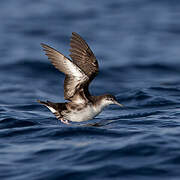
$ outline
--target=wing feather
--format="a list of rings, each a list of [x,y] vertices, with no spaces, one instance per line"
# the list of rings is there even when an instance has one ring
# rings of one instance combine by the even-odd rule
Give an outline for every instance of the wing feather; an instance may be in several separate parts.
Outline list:
[[[88,76],[90,80],[94,79],[94,78],[97,74],[99,70],[98,69],[98,63],[95,56],[90,48],[83,38],[78,34],[74,32],[73,31],[70,43],[71,48],[70,51],[70,56],[72,59],[73,63],[74,63],[83,70],[84,73]]]
[[[79,67],[62,54],[58,51],[51,47],[47,45],[42,43],[41,45],[43,48],[43,49],[48,57],[48,58],[55,67],[56,68],[60,71],[64,73],[66,75],[64,83],[64,95],[65,99],[70,100],[74,96],[76,92],[82,85],[82,84],[86,83],[89,78],[88,77]]]

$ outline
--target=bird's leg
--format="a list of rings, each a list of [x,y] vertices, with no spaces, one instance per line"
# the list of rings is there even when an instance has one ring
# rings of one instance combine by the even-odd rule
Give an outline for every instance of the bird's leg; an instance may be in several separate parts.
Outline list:
[[[71,124],[67,121],[69,120],[64,120],[64,118],[62,118],[60,119],[62,123],[67,124]]]

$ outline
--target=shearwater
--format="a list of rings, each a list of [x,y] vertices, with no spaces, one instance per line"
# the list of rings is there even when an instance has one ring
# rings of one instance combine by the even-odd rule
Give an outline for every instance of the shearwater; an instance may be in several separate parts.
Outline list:
[[[64,99],[70,101],[68,102],[60,103],[56,103],[48,101],[45,102],[38,100],[38,102],[44,105],[55,115],[57,119],[66,124],[69,124],[69,121],[76,122],[80,122],[90,120],[99,114],[103,109],[105,107],[111,104],[116,104],[122,106],[116,99],[115,96],[108,94],[97,96],[92,96],[89,92],[88,87],[92,80],[95,78],[99,71],[97,59],[88,45],[82,37],[73,31],[70,43],[71,48],[70,51],[70,56],[72,61],[66,57],[58,51],[51,47],[45,44],[41,43],[43,49],[53,65],[60,71],[65,74],[64,89]]]

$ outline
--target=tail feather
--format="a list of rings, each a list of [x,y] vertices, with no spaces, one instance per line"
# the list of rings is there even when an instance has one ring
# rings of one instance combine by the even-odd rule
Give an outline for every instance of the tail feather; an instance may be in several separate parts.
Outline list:
[[[46,101],[43,101],[37,100],[37,102],[43,105],[44,105],[55,115],[57,119],[61,120],[62,115],[61,114],[58,110],[58,105],[63,106],[61,107],[65,107],[62,105],[65,103],[55,103],[48,101],[44,102]],[[62,108],[61,110],[63,110]]]
[[[56,104],[49,101],[45,101],[47,102],[38,100],[36,101],[41,104],[46,106],[52,113],[56,115],[55,113],[57,113],[57,109],[55,105]]]
[[[53,112],[54,110],[57,111],[61,111],[59,112],[66,110],[67,110],[66,103],[55,103],[48,101],[43,101],[37,100],[37,102],[41,104],[46,106],[46,107],[50,108],[50,107],[54,109]]]
[[[50,106],[51,107],[56,108],[56,105],[54,104],[57,104],[49,101],[45,101],[47,102],[43,101],[37,100],[37,102],[46,106]]]
[[[37,100],[37,102],[44,105],[49,106],[48,100],[47,102],[43,101]]]

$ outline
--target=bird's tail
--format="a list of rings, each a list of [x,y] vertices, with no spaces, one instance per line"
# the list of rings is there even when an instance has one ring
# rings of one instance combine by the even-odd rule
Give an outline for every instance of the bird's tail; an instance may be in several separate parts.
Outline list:
[[[52,102],[48,101],[44,102],[46,101],[43,101],[37,100],[37,102],[46,106],[50,106],[50,107],[54,104]]]

